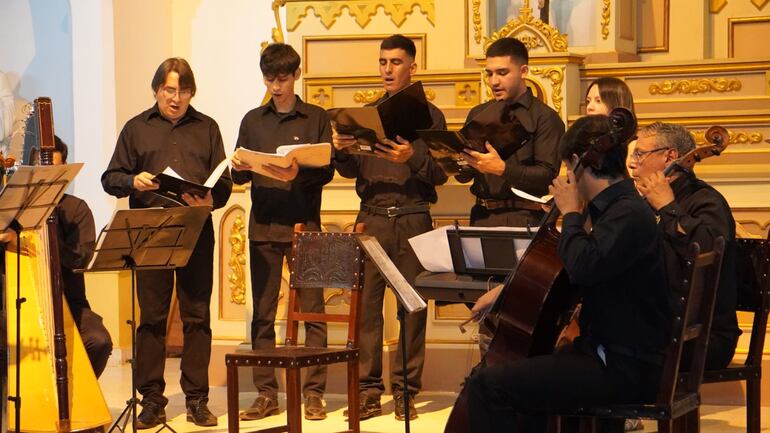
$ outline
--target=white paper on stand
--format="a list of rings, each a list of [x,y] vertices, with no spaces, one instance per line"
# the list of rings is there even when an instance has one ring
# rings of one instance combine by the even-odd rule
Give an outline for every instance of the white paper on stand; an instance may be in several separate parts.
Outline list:
[[[422,266],[429,272],[454,272],[446,231],[455,227],[450,225],[441,227],[414,237],[410,238],[409,242]],[[463,237],[461,243],[466,267],[479,269],[485,267],[480,238],[470,237]],[[460,231],[495,231],[517,233],[528,233],[528,229],[523,227],[461,227]],[[517,258],[520,259],[529,245],[531,239],[523,238],[513,240]],[[532,233],[536,232],[538,228],[529,228]]]

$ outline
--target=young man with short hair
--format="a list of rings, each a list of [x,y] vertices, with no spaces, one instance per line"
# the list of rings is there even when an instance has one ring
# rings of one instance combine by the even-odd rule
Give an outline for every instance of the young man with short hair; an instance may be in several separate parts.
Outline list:
[[[308,230],[321,231],[320,215],[322,187],[333,178],[333,169],[330,165],[320,168],[300,168],[295,160],[288,169],[268,164],[262,167],[271,177],[252,172],[249,166],[234,156],[232,177],[236,184],[251,182],[251,207],[249,225],[250,268],[253,309],[251,328],[252,348],[257,349],[275,347],[275,321],[284,260],[290,256],[292,235],[295,223],[303,223]],[[294,86],[301,73],[299,56],[291,46],[279,43],[270,45],[261,53],[260,64],[264,82],[271,97],[269,102],[248,112],[242,120],[236,146],[265,153],[274,153],[279,145],[331,142],[331,126],[325,110],[317,106],[303,102],[294,92]],[[240,413],[240,419],[253,420],[280,413],[277,397],[278,387],[273,368],[254,368],[253,375],[258,394],[251,407]],[[305,419],[320,420],[327,417],[322,400],[326,384],[326,365],[307,368],[303,389]],[[302,289],[300,296],[300,310],[308,312],[324,312],[323,290],[319,289]],[[312,347],[325,347],[327,343],[326,323],[305,322],[305,345]]]
[[[376,144],[376,156],[352,155],[345,150],[356,143],[355,137],[335,132],[332,139],[336,150],[334,166],[342,176],[356,179],[356,191],[361,199],[361,208],[356,221],[365,223],[366,233],[376,237],[408,282],[413,283],[417,274],[423,270],[407,239],[433,229],[429,206],[437,200],[435,186],[445,183],[447,177],[431,156],[425,143],[421,140],[409,141],[399,137]],[[385,286],[385,282],[374,265],[367,260],[365,271],[365,283],[362,295],[362,307],[360,331],[360,358],[361,420],[382,414],[380,398],[385,388],[382,378],[383,320],[382,312]],[[417,412],[414,406],[414,396],[420,390],[425,351],[425,330],[427,310],[405,316],[406,342],[399,342],[390,380],[395,402],[395,418],[405,420],[403,402],[405,398],[403,372],[406,368],[409,392],[410,418],[417,418]],[[393,35],[383,40],[380,46],[379,71],[385,93],[373,106],[410,85],[417,68],[415,60],[416,50],[413,41],[401,35]],[[433,124],[430,129],[446,129],[446,122],[442,113],[434,104],[428,103]],[[407,345],[407,365],[402,365],[402,343]]]

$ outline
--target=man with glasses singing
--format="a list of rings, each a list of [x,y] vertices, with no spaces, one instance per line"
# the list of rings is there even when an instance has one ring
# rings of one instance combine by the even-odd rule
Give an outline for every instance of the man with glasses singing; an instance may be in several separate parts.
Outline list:
[[[693,172],[676,169],[666,178],[662,171],[669,165],[695,148],[694,140],[687,130],[682,126],[657,122],[640,130],[636,147],[628,160],[628,167],[639,191],[659,216],[659,227],[663,232],[665,260],[669,279],[673,289],[678,289],[683,278],[684,260],[690,242],[698,242],[704,252],[710,250],[715,239],[721,235],[726,242],[706,360],[706,369],[723,368],[729,364],[734,354],[738,338],[741,332],[738,327],[736,313],[737,292],[736,285],[736,226],[728,203],[719,192],[695,176]],[[691,356],[691,351],[686,351],[684,357]]]
[[[168,58],[158,68],[151,83],[156,104],[127,122],[120,134],[111,160],[101,179],[104,191],[118,198],[128,196],[130,208],[170,207],[179,205],[151,192],[159,187],[152,178],[169,166],[184,179],[203,184],[217,165],[225,158],[223,142],[217,123],[189,105],[196,91],[194,76],[188,62],[180,58]],[[173,270],[152,270],[137,272],[137,291],[141,315],[137,331],[136,380],[138,391],[143,395],[143,409],[136,420],[139,429],[151,428],[167,420],[164,408],[169,401],[164,395],[165,383],[164,379],[166,326],[175,279],[181,319],[183,323],[184,345],[181,362],[181,386],[186,398],[187,420],[201,426],[214,426],[218,421],[208,408],[208,366],[211,352],[210,303],[213,279],[214,233],[210,216],[205,223],[187,266]],[[210,206],[215,209],[225,206],[233,184],[226,170],[216,184],[204,197],[186,194],[181,197],[189,206]]]

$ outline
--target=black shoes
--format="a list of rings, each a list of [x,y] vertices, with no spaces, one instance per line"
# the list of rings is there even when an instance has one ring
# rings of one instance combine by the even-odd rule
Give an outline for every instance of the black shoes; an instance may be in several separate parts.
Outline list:
[[[187,411],[186,418],[188,422],[192,422],[197,425],[206,427],[211,426],[217,426],[217,418],[210,411],[207,406],[208,399],[204,398],[187,402]]]
[[[137,417],[136,426],[137,429],[149,429],[166,422],[166,415],[163,406],[153,401],[144,401],[140,404],[144,407]]]
[[[404,421],[406,417],[405,418],[404,401],[404,392],[393,392],[395,409],[394,412],[396,420]],[[410,392],[408,395],[409,415],[409,419],[413,420],[417,418],[418,414],[415,406],[414,397]]]
[[[310,420],[324,420],[327,416],[323,404],[321,397],[317,395],[310,395],[305,398],[304,405],[304,415],[305,419]]]
[[[268,397],[263,395],[259,395],[252,404],[251,407],[241,412],[239,416],[240,420],[258,420],[270,416],[279,414],[279,410],[277,398],[273,397]]]
[[[368,396],[365,392],[360,394],[359,411],[359,420],[365,420],[382,414],[382,411],[379,397]],[[346,408],[343,413],[344,417],[348,417],[348,411]]]

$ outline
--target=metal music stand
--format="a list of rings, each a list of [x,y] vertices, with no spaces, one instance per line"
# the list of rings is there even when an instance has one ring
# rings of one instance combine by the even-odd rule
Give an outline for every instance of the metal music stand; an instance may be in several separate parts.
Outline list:
[[[400,325],[400,332],[399,345],[401,345],[403,366],[404,396],[405,433],[410,433],[409,393],[407,379],[407,363],[405,321],[405,315],[424,310],[428,305],[404,277],[389,257],[375,237],[366,235],[359,235],[357,238],[359,243],[394,293],[399,303],[396,315]]]
[[[126,402],[126,406],[109,430],[109,433],[116,429],[124,433],[130,417],[133,430],[136,433],[136,407],[138,403],[135,379],[136,338],[136,328],[135,313],[136,271],[166,269],[172,269],[186,265],[199,237],[203,224],[210,215],[211,206],[194,206],[192,207],[157,208],[117,210],[109,223],[100,233],[94,255],[86,270],[92,272],[131,269],[131,319],[127,322],[131,327],[131,337],[132,357],[130,361],[132,377],[131,382],[131,398]],[[176,433],[165,421],[158,432],[166,428]],[[119,423],[123,419],[122,427]]]
[[[6,398],[15,405],[15,432],[21,430],[21,308],[26,299],[21,297],[21,285],[20,266],[21,246],[20,233],[25,230],[36,230],[44,227],[48,218],[56,207],[68,186],[83,166],[82,162],[70,164],[49,166],[22,166],[18,168],[0,193],[0,232],[10,229],[14,231],[17,239],[16,246],[17,261],[16,272],[16,347],[15,360],[16,370],[15,396]],[[3,303],[2,307],[5,311],[5,292],[1,297]]]

